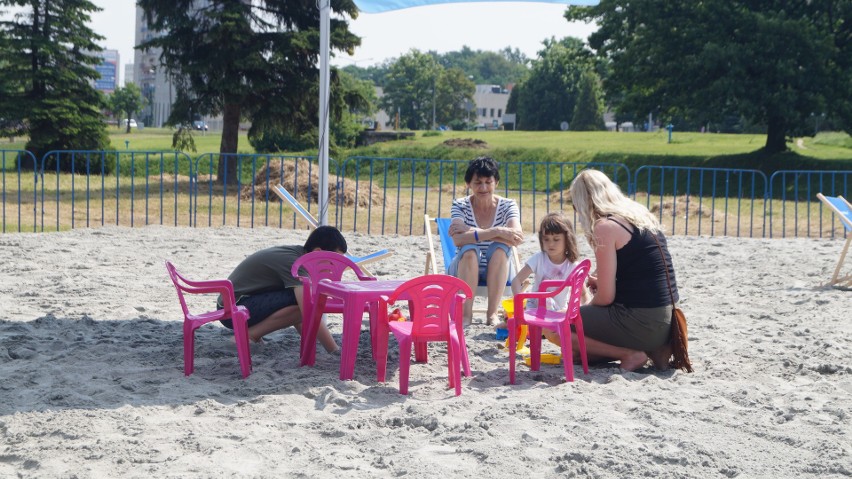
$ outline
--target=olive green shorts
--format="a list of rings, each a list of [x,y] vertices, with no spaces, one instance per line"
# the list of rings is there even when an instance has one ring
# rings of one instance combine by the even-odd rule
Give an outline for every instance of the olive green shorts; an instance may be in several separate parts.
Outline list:
[[[612,345],[642,351],[654,351],[669,340],[671,321],[672,305],[654,308],[629,308],[617,303],[605,307],[590,305],[581,306],[581,313],[585,337],[591,338]]]

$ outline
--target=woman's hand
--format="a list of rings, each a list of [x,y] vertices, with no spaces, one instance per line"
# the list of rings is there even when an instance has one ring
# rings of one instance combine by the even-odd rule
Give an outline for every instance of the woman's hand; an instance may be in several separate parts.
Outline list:
[[[470,227],[462,222],[458,221],[453,221],[450,226],[449,231],[448,229],[448,234],[452,237],[456,235],[465,233],[471,229]]]
[[[596,276],[591,276],[591,275],[587,277],[586,285],[587,285],[592,294],[596,293],[598,288],[597,286],[598,282]]]

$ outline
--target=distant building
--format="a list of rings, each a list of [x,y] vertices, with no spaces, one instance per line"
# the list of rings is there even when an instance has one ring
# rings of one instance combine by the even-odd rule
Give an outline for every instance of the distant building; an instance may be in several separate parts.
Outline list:
[[[134,83],[134,64],[130,63],[129,64],[125,64],[124,69],[124,85],[131,84],[129,83]]]
[[[492,85],[483,84],[475,86],[474,101],[476,117],[475,121],[477,128],[492,129],[498,129],[502,124],[511,89],[504,88],[498,85]]]
[[[96,89],[107,94],[114,92],[118,85],[119,73],[119,52],[116,50],[104,50],[96,54],[103,60],[95,68],[100,77],[93,82]]]

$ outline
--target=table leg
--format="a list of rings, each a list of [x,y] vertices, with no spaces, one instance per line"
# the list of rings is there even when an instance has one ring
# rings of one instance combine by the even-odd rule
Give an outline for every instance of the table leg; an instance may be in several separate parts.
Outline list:
[[[345,301],[345,306],[343,314],[343,335],[341,351],[340,380],[351,380],[354,375],[354,367],[357,356],[357,352],[361,327],[362,318],[364,311],[365,303],[361,301],[350,300],[348,297]]]

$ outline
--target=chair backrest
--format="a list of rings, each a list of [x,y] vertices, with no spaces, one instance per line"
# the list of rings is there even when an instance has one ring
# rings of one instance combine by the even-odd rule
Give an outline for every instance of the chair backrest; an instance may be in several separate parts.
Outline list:
[[[463,302],[473,298],[472,291],[466,283],[457,278],[448,275],[435,274],[418,277],[407,281],[397,288],[388,298],[386,302],[390,304],[400,300],[409,301],[409,313],[412,323],[412,334],[415,338],[428,339],[439,339],[446,338],[451,324],[451,319],[457,322],[455,327],[461,324]]]
[[[273,187],[273,191],[283,200],[287,202],[299,215],[303,217],[310,226],[315,229],[319,226],[319,221],[305,208],[301,204],[283,185],[279,183]]]
[[[183,294],[214,294],[218,293],[222,298],[223,308],[227,314],[231,314],[235,309],[235,297],[232,283],[226,279],[222,279],[202,281],[193,281],[186,278],[178,273],[174,265],[169,261],[165,261],[165,265],[171,280],[176,289],[185,318],[191,315]]]
[[[452,222],[452,218],[435,218],[443,255],[445,273],[448,272],[449,267],[459,249],[455,244],[449,234],[450,226]],[[509,260],[515,267],[516,272],[520,270],[520,266],[516,248],[512,247]],[[506,285],[511,286],[512,277],[508,277]],[[479,286],[485,286],[484,281]]]
[[[294,263],[291,269],[291,273],[294,277],[308,279],[302,283],[309,286],[312,299],[315,291],[314,285],[323,280],[340,281],[346,269],[352,269],[359,280],[372,280],[376,279],[363,273],[360,267],[349,258],[336,252],[322,251],[315,251],[306,254],[298,258]],[[307,278],[300,274],[300,269],[304,269],[307,274]]]
[[[852,232],[852,205],[842,196],[833,197],[829,196],[825,196],[818,192],[817,197],[831,209],[838,216],[846,231]]]
[[[436,223],[443,255],[445,272],[447,271],[458,250],[449,234],[449,231],[452,220],[449,218],[435,218]]]
[[[572,290],[567,302],[567,317],[573,317],[579,314],[581,300],[583,289],[591,268],[591,261],[588,259],[584,259],[571,272],[565,282]]]

